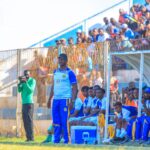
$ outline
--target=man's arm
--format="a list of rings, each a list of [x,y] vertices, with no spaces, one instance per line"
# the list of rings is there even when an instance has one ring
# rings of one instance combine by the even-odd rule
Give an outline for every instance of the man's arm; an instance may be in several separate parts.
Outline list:
[[[23,87],[22,83],[19,83],[18,86],[18,90],[19,94],[21,91],[22,93]]]
[[[86,107],[88,108],[84,108],[83,111],[84,114],[88,114],[90,111],[90,107]]]
[[[91,110],[89,115],[82,118],[81,120],[85,120],[83,119],[91,117],[94,115],[100,112],[100,109],[98,108],[93,109],[95,110]]]
[[[51,100],[54,94],[54,81],[53,81],[51,89],[49,98],[47,103],[47,107],[50,108],[51,108]]]
[[[77,89],[77,84],[73,84],[72,87],[72,96],[71,101],[74,102],[75,102],[75,101],[77,97],[78,87]]]
[[[75,110],[73,114],[70,115],[70,117],[76,117],[78,115],[79,111],[80,110]]]
[[[54,77],[52,77],[52,85],[50,93],[47,104],[48,109],[49,108],[51,108],[51,101],[53,97],[54,93]]]

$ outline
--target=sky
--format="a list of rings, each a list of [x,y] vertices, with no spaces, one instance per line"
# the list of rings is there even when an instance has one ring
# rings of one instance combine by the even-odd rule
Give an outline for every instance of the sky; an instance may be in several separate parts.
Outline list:
[[[67,27],[72,25],[110,6],[122,0],[118,0],[82,0],[0,0],[0,50],[23,48],[28,47],[33,44],[53,34],[66,28]]]

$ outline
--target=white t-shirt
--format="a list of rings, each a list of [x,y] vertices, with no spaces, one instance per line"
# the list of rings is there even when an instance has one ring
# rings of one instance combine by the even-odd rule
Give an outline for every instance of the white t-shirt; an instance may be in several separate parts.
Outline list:
[[[98,42],[102,42],[107,41],[105,40],[111,37],[105,32],[103,35],[99,35],[98,40]]]

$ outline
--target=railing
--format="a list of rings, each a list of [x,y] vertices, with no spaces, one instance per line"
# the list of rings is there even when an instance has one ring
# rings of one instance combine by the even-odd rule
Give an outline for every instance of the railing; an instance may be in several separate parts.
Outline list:
[[[122,51],[120,52],[127,51],[133,51],[146,50],[150,50],[150,38],[139,38],[139,39],[123,40],[119,39],[117,40],[113,40],[109,42],[110,46],[110,50],[111,52],[118,51]]]

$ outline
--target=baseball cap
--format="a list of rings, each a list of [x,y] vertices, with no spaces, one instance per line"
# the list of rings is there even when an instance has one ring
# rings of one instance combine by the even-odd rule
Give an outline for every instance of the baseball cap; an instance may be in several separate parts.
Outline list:
[[[66,62],[68,60],[67,55],[63,53],[61,54],[60,54],[58,58],[61,58],[65,60]]]
[[[129,27],[128,26],[127,24],[123,24],[122,23],[121,28],[125,29]]]
[[[144,91],[145,93],[149,93],[150,95],[150,87],[147,87]]]

